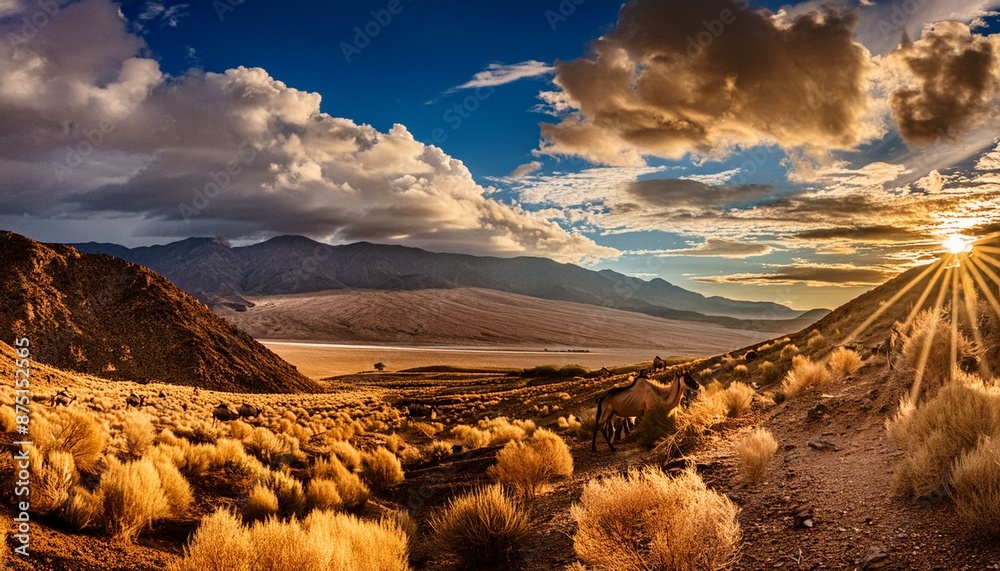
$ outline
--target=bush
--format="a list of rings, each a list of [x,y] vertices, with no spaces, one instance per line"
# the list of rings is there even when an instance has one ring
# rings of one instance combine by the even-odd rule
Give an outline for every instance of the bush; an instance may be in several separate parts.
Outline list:
[[[404,481],[404,473],[399,459],[387,449],[380,447],[372,453],[366,453],[362,455],[362,463],[361,476],[375,491],[380,491],[395,487]]]
[[[863,361],[858,353],[850,349],[843,347],[839,347],[831,353],[828,363],[831,370],[834,374],[843,376],[852,374],[862,367]]]
[[[12,432],[17,429],[16,418],[16,413],[12,407],[4,405],[5,406],[0,406],[0,431],[7,432]]]
[[[695,471],[689,470],[672,479],[656,468],[647,468],[641,471],[631,470],[627,476],[616,475],[588,482],[578,503],[571,508],[571,515],[579,527],[573,539],[575,552],[590,570],[659,570],[712,571],[725,569],[734,565],[742,532],[737,521],[738,509],[726,496],[708,489]]]
[[[770,431],[759,427],[741,440],[736,446],[736,450],[739,461],[739,470],[742,478],[746,481],[751,483],[760,481],[766,472],[768,465],[776,452],[778,445]]]
[[[306,494],[308,505],[311,510],[337,510],[341,508],[343,504],[336,482],[332,480],[324,479],[314,479],[310,481]]]
[[[783,388],[786,398],[792,398],[808,388],[820,388],[832,382],[832,375],[823,363],[814,362],[807,357],[801,356],[793,357],[792,370],[787,373],[783,384]]]
[[[284,472],[266,469],[258,475],[256,483],[269,488],[274,492],[279,502],[279,512],[284,516],[299,515],[305,511],[306,505],[305,493],[301,482],[293,476]]]
[[[72,455],[77,469],[85,472],[92,473],[100,459],[107,439],[106,435],[92,415],[70,408],[60,408],[54,410],[48,418],[39,416],[32,419],[30,436],[43,453],[55,450],[66,452]]]
[[[963,455],[954,465],[952,476],[953,489],[952,494],[960,518],[970,529],[984,536],[995,536],[1000,535],[1000,473],[1000,433],[991,438],[987,437],[973,450]]]
[[[153,443],[155,436],[155,429],[147,414],[137,411],[131,411],[128,415],[123,425],[122,431],[125,441],[125,449],[128,456],[133,459],[141,458]]]
[[[524,510],[496,484],[451,500],[446,507],[432,516],[430,522],[436,544],[444,552],[456,557],[463,566],[470,567],[493,564],[510,559],[514,549],[529,535],[530,521]]]
[[[822,334],[819,330],[812,330],[808,336],[807,343],[807,347],[813,350],[820,349],[826,346],[826,340]]]
[[[325,511],[314,512],[301,522],[295,520],[284,522],[273,519],[246,527],[229,511],[219,511],[204,519],[185,550],[185,557],[170,564],[169,571],[284,571],[288,569],[307,569],[311,571],[337,571],[349,569],[380,571],[409,571],[407,535],[391,520],[372,522],[358,519],[353,516]]]
[[[170,501],[163,491],[158,468],[146,458],[123,464],[111,456],[108,468],[102,476],[95,494],[99,497],[102,505],[101,521],[103,528],[117,540],[130,541],[154,521],[171,516],[171,506]]]
[[[368,498],[370,493],[368,489],[358,476],[346,468],[336,456],[331,458],[317,461],[314,465],[312,471],[313,478],[329,479],[335,482],[344,508],[349,509],[355,509],[364,505]]]
[[[930,400],[917,407],[910,401],[903,402],[896,416],[888,425],[890,438],[904,449],[904,455],[897,465],[893,481],[895,491],[905,496],[917,498],[940,497],[947,493],[955,461],[975,448],[983,437],[1000,435],[1000,389],[985,385],[971,376],[968,383],[953,382],[946,385]]]
[[[39,515],[47,515],[57,510],[67,503],[71,491],[78,479],[73,456],[67,452],[55,450],[51,451],[46,454],[34,447],[29,447],[28,452],[31,468],[30,481],[32,486],[30,508],[31,513]]]
[[[355,472],[361,468],[361,453],[348,442],[337,440],[329,443],[329,452],[337,457],[344,466],[350,471]]]
[[[908,335],[903,336],[901,353],[908,365],[916,369],[920,367],[920,362],[925,346],[929,346],[923,379],[940,385],[951,376],[951,325],[943,310],[924,310],[917,314]],[[958,332],[958,355],[972,354],[972,344],[962,333]]]
[[[77,530],[82,530],[97,522],[101,515],[102,509],[101,498],[78,485],[72,489],[62,512],[62,518]]]
[[[456,439],[465,449],[472,449],[481,448],[489,445],[493,436],[489,431],[466,425],[457,425],[451,429],[452,437]]]
[[[749,370],[747,366],[743,364],[739,364],[741,365],[736,365],[733,369],[733,375],[737,377],[745,377],[749,374]]]
[[[488,474],[502,483],[513,487],[525,498],[535,498],[553,478],[571,476],[573,471],[573,459],[568,447],[560,437],[546,429],[538,429],[530,440],[521,442],[513,441],[507,443],[497,456],[497,463],[488,469]]]
[[[772,361],[762,361],[758,367],[758,372],[759,372],[762,384],[769,384],[779,380],[782,376],[782,372]]]
[[[8,554],[7,540],[8,530],[8,525],[6,521],[0,522],[0,565],[5,565]]]
[[[580,426],[576,428],[576,436],[578,440],[584,441],[588,441],[591,439],[594,425],[596,421],[596,412],[593,410],[588,410],[579,417]]]
[[[799,354],[799,348],[794,344],[788,344],[781,348],[780,354],[780,358],[784,360],[790,359]]]
[[[753,388],[743,383],[735,382],[719,393],[719,397],[726,408],[726,416],[730,418],[734,418],[739,416],[750,409],[755,392]]]
[[[677,432],[677,422],[666,402],[660,400],[655,407],[641,418],[634,431],[638,445],[647,450],[653,448],[663,439]],[[592,433],[587,438],[592,438]]]
[[[279,502],[275,493],[270,489],[257,483],[252,490],[243,508],[243,516],[244,520],[249,522],[266,519],[277,514],[279,510]]]

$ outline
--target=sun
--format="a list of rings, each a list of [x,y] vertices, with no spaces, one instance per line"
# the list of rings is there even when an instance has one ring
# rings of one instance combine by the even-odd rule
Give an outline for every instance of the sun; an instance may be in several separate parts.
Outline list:
[[[953,254],[957,254],[971,251],[972,247],[972,240],[960,234],[951,234],[943,243],[944,248],[949,252]]]

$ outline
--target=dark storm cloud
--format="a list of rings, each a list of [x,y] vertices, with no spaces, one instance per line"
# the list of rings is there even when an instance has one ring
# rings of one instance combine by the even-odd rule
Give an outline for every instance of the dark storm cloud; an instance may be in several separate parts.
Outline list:
[[[797,238],[813,240],[846,239],[870,242],[904,242],[924,239],[928,237],[917,231],[886,225],[878,225],[874,226],[839,227],[831,228],[819,228],[798,233]]]

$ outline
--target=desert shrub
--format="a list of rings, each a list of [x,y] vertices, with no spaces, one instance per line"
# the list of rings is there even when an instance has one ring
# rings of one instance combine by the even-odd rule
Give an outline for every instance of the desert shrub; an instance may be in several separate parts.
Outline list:
[[[266,428],[262,427],[255,427],[247,438],[243,442],[245,449],[266,464],[272,464],[277,460],[284,449],[285,443],[282,439]]]
[[[417,524],[406,510],[393,510],[389,517],[396,525],[399,529],[405,533],[411,545],[417,535],[418,531]]]
[[[778,445],[771,432],[766,429],[757,428],[745,437],[737,444],[736,449],[741,477],[747,482],[757,482],[761,480],[766,472],[768,465],[776,452]]]
[[[807,357],[799,355],[793,358],[792,369],[787,373],[783,384],[783,388],[786,398],[793,398],[806,389],[823,387],[832,381],[832,375],[823,363],[814,362]]]
[[[588,410],[579,417],[580,426],[576,428],[575,432],[578,440],[585,441],[591,439],[594,425],[596,421],[596,413],[592,410]]]
[[[336,482],[332,480],[322,479],[312,479],[309,484],[306,493],[306,499],[310,510],[337,510],[343,505]]]
[[[336,456],[319,460],[313,465],[312,473],[314,478],[320,478],[335,481],[343,506],[347,509],[355,509],[361,507],[367,500],[370,494],[369,490],[356,474],[347,469]]]
[[[154,521],[171,516],[170,501],[162,489],[160,476],[156,465],[146,459],[123,463],[112,457],[109,460],[108,469],[103,473],[96,492],[102,504],[101,522],[105,530],[119,541],[130,541]]]
[[[953,382],[946,384],[933,398],[916,406],[910,401],[905,401],[893,420],[888,423],[890,438],[904,449],[904,455],[897,465],[893,480],[893,486],[896,492],[908,497],[938,497],[947,493],[955,461],[975,448],[983,437],[1000,435],[1000,389],[971,379],[968,383]]]
[[[820,349],[826,346],[827,343],[826,340],[822,334],[818,329],[813,329],[809,334],[807,340],[807,347],[813,350]]]
[[[265,469],[257,478],[256,483],[271,489],[279,500],[279,512],[283,515],[289,516],[304,513],[306,506],[306,500],[304,490],[301,482],[290,474],[280,471]]]
[[[772,361],[762,361],[758,367],[758,372],[759,372],[762,384],[770,384],[780,379],[782,375],[781,371]]]
[[[243,526],[234,514],[223,510],[206,517],[192,537],[183,557],[168,566],[169,571],[282,571],[288,569],[307,569],[311,571],[337,571],[351,569],[382,571],[409,571],[407,536],[391,519],[378,522],[364,521],[350,515],[324,511],[313,512],[301,522],[294,520],[285,522],[274,519]]]
[[[12,407],[4,405],[5,406],[0,406],[0,431],[7,432],[15,431],[17,426],[16,421],[16,413]]]
[[[122,427],[122,431],[125,442],[125,450],[128,456],[132,458],[138,458],[142,457],[152,444],[155,437],[155,430],[151,421],[147,414],[137,411],[130,411]]]
[[[445,458],[453,454],[452,446],[446,442],[438,440],[433,440],[424,447],[421,455],[422,459],[431,462],[439,462]]]
[[[737,365],[733,368],[733,375],[737,377],[746,377],[749,373],[749,368],[745,365],[741,364]]]
[[[374,490],[379,491],[395,487],[404,481],[404,473],[399,459],[387,449],[380,447],[371,453],[362,454],[362,463],[361,476]]]
[[[361,453],[356,449],[347,441],[333,441],[329,443],[329,453],[335,455],[346,468],[353,472],[361,468]]]
[[[850,349],[843,347],[839,347],[831,353],[828,363],[831,370],[834,374],[843,376],[852,374],[862,367],[863,361],[858,353]]]
[[[60,408],[54,410],[48,418],[39,416],[32,419],[31,435],[34,442],[43,452],[62,451],[72,455],[77,469],[84,472],[93,472],[100,459],[108,437],[93,416],[72,408]]]
[[[788,344],[781,348],[780,354],[780,358],[784,360],[790,359],[799,354],[799,348],[794,344]]]
[[[383,445],[388,450],[394,454],[398,453],[401,448],[405,446],[405,442],[402,437],[395,433],[387,436]]]
[[[954,465],[952,476],[952,495],[960,518],[969,528],[982,535],[1000,535],[1000,528],[997,524],[1000,520],[1000,434],[996,434],[993,438],[985,437],[977,447],[961,456]]]
[[[242,513],[244,520],[249,522],[266,519],[273,516],[277,515],[279,508],[279,502],[277,496],[270,488],[258,484],[254,486],[243,507]]]
[[[591,570],[658,570],[711,571],[726,569],[735,563],[741,532],[737,519],[739,509],[726,496],[708,489],[695,471],[689,470],[672,479],[658,469],[649,467],[641,471],[631,470],[627,476],[618,475],[588,482],[578,503],[572,507],[571,513],[578,526],[574,539],[574,548],[577,555]]]
[[[241,420],[237,420],[229,423],[229,427],[230,437],[236,440],[242,441],[248,438],[252,434],[254,427],[247,423]]]
[[[73,456],[67,452],[56,450],[49,451],[47,454],[32,446],[28,448],[29,461],[31,466],[30,478],[31,486],[31,513],[39,515],[46,515],[58,509],[67,503],[71,491],[78,479]]]
[[[650,449],[657,445],[661,440],[675,433],[677,429],[677,422],[666,402],[661,401],[638,422],[634,431],[638,445],[646,449]],[[588,438],[592,438],[592,431]]]
[[[554,477],[569,477],[573,471],[573,459],[568,447],[559,436],[545,429],[538,429],[529,441],[509,441],[497,455],[497,463],[488,469],[488,473],[502,483],[513,487],[525,498],[534,498]]]
[[[753,388],[741,382],[734,382],[728,387],[718,393],[718,397],[722,402],[726,409],[726,416],[730,418],[734,418],[739,416],[750,409],[755,392]]]
[[[489,431],[490,435],[490,445],[498,445],[505,444],[510,441],[521,440],[533,433],[536,427],[532,420],[518,420],[510,421],[507,417],[490,418],[479,421],[477,425],[479,429]]]
[[[917,314],[908,334],[903,335],[901,353],[909,366],[917,369],[926,346],[930,347],[924,369],[924,380],[938,383],[942,383],[951,376],[951,339],[952,333],[950,321],[943,310],[924,310]],[[957,340],[959,355],[972,354],[972,343],[959,331]]]
[[[493,436],[489,431],[466,425],[457,425],[451,429],[451,434],[465,449],[474,449],[484,447],[489,445]]]
[[[485,563],[494,563],[509,559],[516,547],[522,543],[530,531],[530,520],[525,511],[496,484],[452,499],[443,509],[432,515],[430,522],[434,535],[434,541],[440,550],[453,556],[466,567],[477,567]]]
[[[78,485],[73,487],[61,515],[64,520],[77,530],[82,530],[97,522],[102,510],[101,498],[82,487]]]

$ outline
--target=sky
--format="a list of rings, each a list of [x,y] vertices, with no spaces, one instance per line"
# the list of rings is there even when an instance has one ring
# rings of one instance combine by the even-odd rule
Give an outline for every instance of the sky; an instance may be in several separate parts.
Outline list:
[[[314,1],[0,0],[0,227],[52,242],[113,242],[133,246],[168,242],[191,236],[222,236],[234,243],[250,243],[283,234],[300,234],[334,244],[363,240],[482,255],[534,255],[673,283],[708,295],[780,302],[798,309],[836,306],[941,252],[941,242],[956,232],[973,237],[999,230],[1000,150],[996,133],[1000,79],[1000,0],[810,0],[796,4],[734,0],[572,0],[528,2]]]

